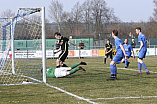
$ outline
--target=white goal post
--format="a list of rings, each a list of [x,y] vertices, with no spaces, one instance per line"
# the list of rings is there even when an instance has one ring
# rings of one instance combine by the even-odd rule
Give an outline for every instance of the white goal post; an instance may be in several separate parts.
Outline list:
[[[11,18],[5,19],[7,18],[0,18],[0,85],[12,85],[28,83],[39,83],[43,82],[46,83],[46,49],[45,28],[45,7],[40,7],[42,8],[19,8],[16,16]]]

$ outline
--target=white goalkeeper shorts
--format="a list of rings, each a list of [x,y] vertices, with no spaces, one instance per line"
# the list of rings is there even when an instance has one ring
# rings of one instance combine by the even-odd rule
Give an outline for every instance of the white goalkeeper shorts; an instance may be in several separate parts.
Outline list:
[[[55,74],[56,78],[63,77],[67,76],[66,75],[66,73],[68,69],[68,67],[59,67],[61,68],[56,68],[55,70]]]

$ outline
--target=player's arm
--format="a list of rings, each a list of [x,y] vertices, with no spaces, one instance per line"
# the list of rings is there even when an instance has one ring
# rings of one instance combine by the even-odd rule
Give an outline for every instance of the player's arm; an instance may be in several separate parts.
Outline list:
[[[57,51],[53,52],[55,54],[59,52],[60,50],[61,52],[61,45],[60,47]]]
[[[143,46],[143,42],[141,40],[140,43],[141,44],[140,48],[137,52],[137,55],[139,53]]]
[[[68,42],[80,49],[80,47],[76,45],[76,44],[69,40]]]
[[[134,52],[135,51],[131,50],[133,55],[133,58],[135,58]]]
[[[108,52],[109,54],[112,50],[112,47]]]
[[[112,46],[111,44],[110,49],[108,52],[108,53],[112,51]]]
[[[120,46],[125,56],[126,58],[127,56],[125,52],[124,48],[122,44],[120,44]]]
[[[148,40],[146,40],[146,44],[149,45],[150,44]]]

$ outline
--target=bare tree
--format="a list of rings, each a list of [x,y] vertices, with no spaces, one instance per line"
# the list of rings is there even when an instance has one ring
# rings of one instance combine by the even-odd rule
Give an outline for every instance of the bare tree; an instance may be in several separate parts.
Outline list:
[[[1,17],[3,18],[7,18],[15,16],[15,14],[16,13],[12,12],[13,11],[9,9],[7,10],[6,10],[1,13]]]
[[[80,23],[82,20],[82,9],[80,4],[78,3],[80,2],[77,2],[72,9],[71,14],[71,18],[75,24],[75,29],[76,31],[75,32],[77,36],[81,34],[78,33],[81,31],[80,28]],[[79,32],[79,30],[80,30],[80,31]]]
[[[90,24],[92,23],[91,16],[91,4],[90,0],[86,0],[82,5],[82,11],[83,17],[83,21],[85,24],[85,28],[87,33],[89,34],[91,29],[90,28]]]
[[[157,20],[157,0],[154,0],[153,2],[155,6],[153,14],[153,18],[156,22]]]
[[[62,18],[63,12],[63,4],[62,4],[57,0],[52,0],[50,5],[49,8],[49,17],[53,20],[55,21],[58,26],[58,30],[60,33],[61,29]]]
[[[157,28],[156,30],[157,26],[157,0],[155,0],[153,1],[155,8],[154,9],[153,16],[149,18],[149,22],[147,24],[147,33],[149,38],[156,38]]]
[[[63,12],[63,7],[61,3],[60,3],[56,0],[52,0],[51,4],[49,7],[49,13],[50,18],[54,20],[57,25],[58,29],[58,31],[63,31],[61,32],[65,35],[73,35],[77,36],[82,37],[82,35],[86,35],[90,34],[92,35],[96,33],[104,33],[106,28],[109,26],[109,23],[116,23],[120,21],[121,20],[114,15],[114,11],[113,9],[108,7],[105,1],[106,0],[87,0],[82,4],[81,4],[78,2],[77,2],[69,13],[67,12]]]
[[[105,25],[109,23],[114,21],[114,22],[118,20],[118,19],[114,14],[114,13],[113,9],[108,7],[105,1],[106,0],[91,0],[91,9],[92,15],[91,13],[92,18],[91,18],[93,23],[95,24],[95,33],[97,34],[96,38],[98,38],[98,34],[100,33],[104,33],[105,31],[106,26]]]

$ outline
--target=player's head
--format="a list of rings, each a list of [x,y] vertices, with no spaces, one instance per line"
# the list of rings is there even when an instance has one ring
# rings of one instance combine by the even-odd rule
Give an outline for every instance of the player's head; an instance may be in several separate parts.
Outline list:
[[[80,40],[80,43],[82,43],[82,40]]]
[[[113,30],[112,33],[112,37],[117,36],[118,36],[118,31],[117,30]]]
[[[109,38],[107,41],[107,44],[111,43],[110,42]]]
[[[58,32],[57,31],[54,35],[56,39],[60,39],[61,38],[61,34]]]
[[[136,34],[140,34],[141,32],[141,28],[139,27],[137,27],[135,31],[136,31]]]
[[[128,39],[125,39],[124,43],[127,44],[128,44]]]

